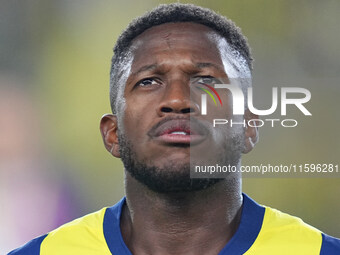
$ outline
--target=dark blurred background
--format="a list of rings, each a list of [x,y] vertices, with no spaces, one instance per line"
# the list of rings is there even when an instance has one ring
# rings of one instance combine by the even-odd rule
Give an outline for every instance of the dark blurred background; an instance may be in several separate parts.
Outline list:
[[[0,250],[1,254],[72,219],[115,203],[124,195],[123,184],[123,168],[121,162],[109,155],[102,144],[99,128],[100,116],[110,111],[109,100],[109,71],[113,45],[120,33],[132,19],[161,3],[170,3],[170,1],[137,1],[125,0],[103,1],[0,0]],[[272,87],[304,87],[311,91],[312,99],[307,108],[313,113],[312,117],[304,117],[300,112],[294,113],[299,122],[298,128],[264,128],[260,130],[260,142],[252,153],[244,157],[243,163],[248,165],[266,163],[278,164],[321,163],[339,164],[339,123],[340,69],[339,24],[340,2],[336,0],[317,1],[269,0],[223,0],[217,1],[189,1],[196,4],[211,8],[235,21],[248,38],[255,58],[254,75],[255,99],[259,95],[270,96]],[[306,222],[329,234],[340,237],[340,178],[311,178],[307,175],[302,178],[244,178],[243,190],[259,202],[300,217]],[[258,107],[269,105],[271,101],[261,100]]]

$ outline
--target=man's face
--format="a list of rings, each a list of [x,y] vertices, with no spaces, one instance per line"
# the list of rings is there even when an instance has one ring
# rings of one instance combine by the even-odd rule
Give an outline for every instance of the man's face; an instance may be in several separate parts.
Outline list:
[[[226,128],[222,131],[212,128],[212,123],[208,121],[208,117],[201,115],[199,86],[203,83],[228,83],[228,77],[225,70],[220,52],[213,38],[215,32],[206,26],[193,23],[168,23],[148,29],[133,41],[133,58],[124,93],[125,101],[125,106],[119,118],[118,129],[120,155],[127,171],[138,180],[142,182],[154,190],[162,192],[194,190],[206,188],[218,180],[206,180],[190,179],[190,163],[203,161],[199,152],[205,152],[204,158],[214,163],[229,164],[238,164],[243,146],[243,128],[233,130]],[[221,99],[225,102],[225,107],[221,109],[226,117],[231,115],[230,101],[226,95]],[[217,156],[216,151],[221,152]]]

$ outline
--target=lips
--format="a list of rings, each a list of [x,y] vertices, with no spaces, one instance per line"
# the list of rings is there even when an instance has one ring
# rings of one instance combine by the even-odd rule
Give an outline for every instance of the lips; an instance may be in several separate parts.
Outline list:
[[[151,138],[163,143],[170,144],[178,144],[191,145],[199,143],[205,139],[207,134],[207,131],[205,127],[197,121],[189,118],[175,118],[171,117],[173,118],[168,118],[164,119],[153,127],[148,134]]]

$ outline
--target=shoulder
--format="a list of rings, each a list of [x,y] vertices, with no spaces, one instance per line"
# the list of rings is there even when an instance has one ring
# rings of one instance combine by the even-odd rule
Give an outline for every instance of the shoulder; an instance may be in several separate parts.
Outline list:
[[[98,244],[104,240],[103,231],[103,220],[107,207],[95,212],[84,216],[61,226],[45,235],[36,238],[19,248],[9,253],[8,255],[29,255],[52,254],[62,254],[67,250],[68,252],[74,248],[71,247],[80,246],[90,246],[94,243]]]
[[[111,255],[110,249],[108,246],[107,239],[115,241],[117,239],[120,243],[120,232],[119,221],[122,208],[125,202],[125,197],[113,206],[108,208],[104,208],[96,212],[84,216],[61,226],[45,235],[32,240],[23,246],[9,253],[8,255],[58,255],[62,254],[67,255],[93,255],[97,254],[104,255]]]
[[[275,233],[280,239],[282,243],[289,243],[292,245],[302,246],[301,245],[312,247],[313,245],[314,247],[320,249],[322,241],[321,231],[306,223],[301,219],[299,218],[269,207],[266,207],[266,211],[264,219],[263,226],[264,233]]]
[[[275,229],[280,228],[280,230],[284,232],[287,231],[291,231],[296,230],[301,231],[305,233],[314,233],[321,234],[321,232],[317,229],[304,222],[303,220],[299,218],[269,207],[265,207],[266,209],[264,219],[264,224],[270,229]]]
[[[271,251],[275,250],[277,254],[310,254],[331,255],[340,254],[340,243],[338,239],[326,235],[319,230],[303,221],[299,218],[269,207],[265,207],[265,213],[261,230],[255,243],[253,248],[256,248],[266,250],[270,248]]]

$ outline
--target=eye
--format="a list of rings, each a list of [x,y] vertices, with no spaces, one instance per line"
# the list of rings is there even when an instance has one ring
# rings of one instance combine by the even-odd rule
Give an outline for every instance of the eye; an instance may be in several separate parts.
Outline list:
[[[211,85],[215,84],[220,83],[219,80],[211,76],[200,76],[202,77],[197,77],[196,82],[194,83],[201,84],[206,84]]]
[[[159,81],[155,80],[157,79],[151,78],[147,78],[142,80],[138,82],[137,81],[136,87],[138,86],[142,87],[146,87],[154,85],[156,85],[160,84]]]

